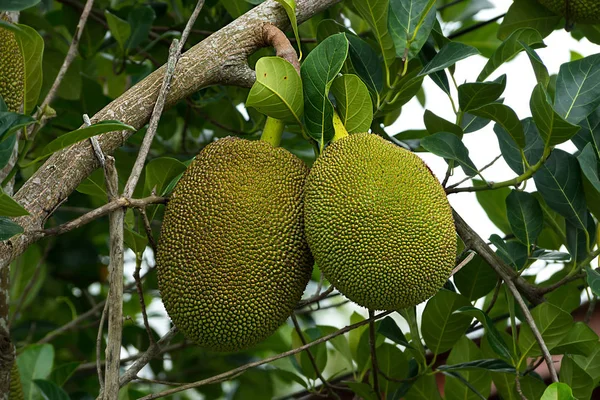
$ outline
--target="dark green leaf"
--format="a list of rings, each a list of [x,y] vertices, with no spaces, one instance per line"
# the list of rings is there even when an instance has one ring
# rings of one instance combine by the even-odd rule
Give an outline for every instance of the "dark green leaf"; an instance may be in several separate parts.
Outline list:
[[[566,353],[571,354],[577,354],[587,356],[593,351],[598,341],[598,335],[588,326],[582,322],[577,322],[572,325],[566,336],[552,351],[553,354],[562,354]]]
[[[515,373],[502,373],[492,372],[492,378],[494,383],[498,390],[498,392],[503,400],[521,400],[522,398],[516,388]],[[546,388],[545,383],[540,379],[530,374],[519,378],[521,391],[527,399],[539,399]]]
[[[575,226],[580,229],[586,229],[586,206],[578,163],[576,158],[572,155],[559,149],[555,149],[542,167],[534,175],[534,181],[539,192],[550,208],[562,215]]]
[[[144,5],[133,8],[128,15],[128,22],[131,28],[131,33],[127,42],[127,51],[132,50],[137,48],[143,41],[147,39],[153,22],[156,17],[156,15],[152,7],[148,5]]]
[[[600,179],[598,173],[598,159],[594,150],[592,143],[588,143],[577,157],[579,164],[584,175],[592,185],[597,192],[600,192]]]
[[[295,355],[295,359],[298,364],[299,365],[304,376],[310,379],[317,379],[317,374],[309,357],[306,352],[302,352]],[[319,371],[323,371],[327,364],[327,350],[324,342],[318,345],[311,347],[310,351],[315,361]],[[310,342],[319,338],[321,334],[320,329],[315,327],[304,330],[303,334],[306,341]],[[292,333],[292,344],[294,348],[301,347],[303,343],[295,329]]]
[[[60,387],[64,385],[74,373],[77,368],[80,364],[79,362],[68,362],[70,363],[63,364],[53,369],[50,375],[50,380]]]
[[[125,245],[133,251],[137,256],[141,257],[148,243],[148,239],[146,235],[142,235],[128,228],[124,228],[124,239]]]
[[[572,389],[573,396],[578,399],[590,399],[592,392],[594,389],[594,382],[589,374],[584,370],[573,360],[573,356],[567,354],[562,360],[559,378],[560,382],[564,383],[570,386]]]
[[[484,327],[487,335],[487,339],[490,346],[495,353],[507,360],[512,360],[512,354],[490,317],[480,309],[472,306],[466,306],[458,309],[456,312],[468,315],[480,321]]]
[[[31,124],[36,122],[36,120],[30,116],[6,111],[0,111],[0,142],[4,141],[20,128]]]
[[[304,102],[305,106],[304,119],[306,130],[309,136],[316,140],[321,151],[334,135],[333,120],[333,107],[327,96],[331,83],[340,71],[348,53],[348,41],[345,34],[341,33],[329,37],[311,51],[302,65],[301,72],[304,91]]]
[[[346,34],[349,44],[349,59],[356,73],[369,88],[372,93],[379,93],[383,88],[383,67],[377,54],[368,43],[356,36],[351,34]]]
[[[469,157],[469,153],[467,148],[457,136],[451,133],[445,132],[440,132],[426,137],[421,140],[421,146],[430,152],[439,156],[456,161],[468,176],[475,176],[477,173],[477,169]]]
[[[106,20],[108,24],[109,29],[112,36],[117,42],[123,52],[125,51],[127,42],[131,34],[131,27],[128,22],[105,10],[104,12]]]
[[[532,28],[538,31],[542,37],[546,37],[555,29],[561,18],[540,3],[534,0],[515,0],[510,7],[498,31],[498,37],[502,40],[506,39],[510,35],[517,30],[523,28]]]
[[[490,103],[479,108],[470,110],[470,114],[495,121],[503,127],[510,135],[522,150],[525,146],[525,136],[522,125],[516,113],[509,107],[503,104],[495,103]]]
[[[482,82],[464,83],[458,87],[458,91],[459,103],[461,111],[467,111],[478,108],[484,105],[494,102],[501,96],[505,89],[506,85],[506,75],[502,75],[494,81],[486,82]]]
[[[454,276],[454,282],[457,288],[461,293],[472,301],[476,300],[484,296],[492,290],[493,290],[496,285],[497,277],[495,272],[479,255],[475,255],[473,259],[457,272]]]
[[[534,29],[528,27],[526,28],[518,29],[511,33],[508,37],[496,50],[490,58],[477,79],[477,81],[483,81],[501,65],[511,59],[524,49],[520,43],[524,43],[532,47],[536,48],[543,44],[542,36]]]
[[[431,35],[423,46],[418,56],[420,61],[424,65],[428,64],[437,54],[437,52],[434,46],[434,41]],[[450,86],[445,70],[440,71],[431,73],[429,76],[437,86],[450,96],[450,92],[451,94]]]
[[[24,229],[19,225],[14,222],[9,218],[4,217],[0,217],[0,241],[7,240],[16,235],[23,233]]]
[[[573,324],[573,317],[568,313],[552,304],[542,303],[534,308],[531,313],[538,329],[540,332],[549,350],[551,350],[564,340]],[[529,326],[525,323],[521,328],[518,340],[519,347],[521,350],[523,357],[533,357],[541,355],[541,351],[537,342]]]
[[[592,291],[596,296],[600,296],[600,273],[597,271],[592,269],[588,266],[586,266],[587,283]]]
[[[528,250],[526,246],[517,241],[511,241],[505,242],[499,235],[494,234],[490,236],[490,241],[497,249],[496,253],[508,264],[517,270],[519,270],[524,267],[528,257]]]
[[[442,374],[450,378],[455,378],[453,379],[446,379],[444,388],[444,392],[446,396],[446,399],[480,399],[485,400],[487,397],[481,394],[478,389],[471,384],[468,379],[462,376],[461,373],[453,371],[442,371]]]
[[[429,36],[436,18],[435,0],[389,0],[389,5],[388,28],[394,44],[396,57],[410,60],[416,57]]]
[[[21,11],[25,9],[29,8],[39,3],[41,0],[0,0],[0,11]]]
[[[577,288],[580,283],[576,281],[562,286],[545,295],[547,302],[556,306],[567,312],[571,313],[580,306],[581,302],[581,291]]]
[[[570,254],[554,251],[550,251],[543,249],[539,249],[534,250],[530,256],[531,259],[551,261],[556,261],[569,262],[571,258]]]
[[[586,258],[589,252],[589,248],[595,239],[596,228],[592,216],[586,212],[586,217],[585,221],[587,225],[587,230],[580,229],[567,221],[566,224],[566,230],[567,248],[572,257],[575,261],[580,262]]]
[[[543,212],[537,200],[531,194],[521,191],[513,190],[506,200],[508,221],[516,238],[529,248],[536,242],[537,238],[541,231],[543,226]]]
[[[167,157],[155,158],[147,164],[145,168],[145,194],[149,194],[153,191],[158,195],[165,195],[165,189],[173,179],[183,172],[187,166],[177,159]]]
[[[515,373],[515,368],[509,364],[504,361],[496,359],[484,359],[452,365],[442,365],[436,368],[441,371],[454,371],[469,370],[478,369],[491,371],[498,372]]]
[[[447,379],[444,387],[446,400],[465,400],[486,399],[489,397],[491,389],[491,375],[486,371],[472,369],[474,370],[450,371],[444,372],[456,379]],[[455,344],[450,353],[447,360],[448,365],[459,364],[482,359],[482,352],[473,341],[464,336]]]
[[[446,69],[461,60],[480,53],[476,48],[459,42],[450,42],[440,49],[440,50],[427,65],[425,65],[419,75],[428,75],[432,73]]]
[[[600,341],[595,346],[593,351],[587,356],[573,355],[572,358],[575,363],[588,374],[592,377],[593,381],[597,383],[600,378]]]
[[[390,394],[398,388],[401,384],[391,379],[403,379],[407,378],[409,366],[407,357],[400,349],[393,345],[388,343],[383,343],[376,349],[377,361],[380,374],[380,389],[383,393]]]
[[[2,170],[9,162],[15,148],[16,139],[16,135],[11,135],[8,139],[0,142],[0,170]]]
[[[577,124],[600,106],[600,54],[595,54],[582,59],[563,64],[560,68],[556,84],[555,105],[556,112],[572,124]]]
[[[486,118],[482,118],[468,113],[464,113],[462,118],[460,122],[460,125],[463,129],[465,133],[470,133],[475,132],[483,128],[489,124],[490,120]]]
[[[404,398],[406,400],[442,400],[438,390],[438,386],[434,374],[426,374],[420,376],[412,385],[410,389]]]
[[[29,215],[29,212],[24,208],[10,196],[7,194],[0,188],[0,216],[16,217],[19,216]]]
[[[428,132],[431,135],[441,132],[449,132],[455,135],[459,138],[462,138],[463,134],[462,128],[457,125],[438,116],[429,110],[425,110],[423,119]]]
[[[50,381],[38,379],[35,379],[34,382],[42,392],[45,398],[49,400],[69,400],[69,397],[65,391],[54,383]]]
[[[377,333],[378,333],[395,342],[396,343],[409,348],[413,348],[408,342],[404,335],[396,323],[393,318],[389,316],[383,319],[379,325]]]
[[[479,203],[486,213],[488,217],[503,233],[508,234],[512,232],[507,218],[506,199],[511,191],[509,188],[500,188],[495,190],[481,190],[476,192],[476,197]],[[474,186],[481,186],[486,184],[483,181],[472,179]]]
[[[525,50],[529,58],[537,80],[544,88],[548,87],[550,80],[549,74],[547,69],[543,62],[537,53],[530,47],[526,43],[520,42],[521,45]]]
[[[423,337],[429,349],[435,354],[440,354],[450,349],[459,339],[465,332],[471,321],[471,317],[459,314],[453,312],[461,307],[471,305],[466,297],[450,291],[442,289],[432,298],[427,303],[423,312],[421,329]]]
[[[377,400],[378,397],[373,389],[370,384],[359,382],[345,381],[347,382],[342,382],[345,384],[357,395],[362,399],[369,400]]]
[[[580,130],[579,126],[571,124],[565,120],[557,113],[553,109],[543,84],[538,83],[534,89],[530,101],[530,107],[534,121],[542,138],[547,146],[553,146],[567,141],[573,137]]]

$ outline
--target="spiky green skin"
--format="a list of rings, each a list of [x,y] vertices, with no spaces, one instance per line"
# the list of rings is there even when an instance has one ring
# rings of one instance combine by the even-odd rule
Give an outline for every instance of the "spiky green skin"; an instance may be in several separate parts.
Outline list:
[[[457,244],[451,209],[443,189],[439,182],[419,157],[373,134],[361,133],[348,136],[329,145],[310,170],[305,189],[305,229],[309,245],[317,264],[327,279],[344,295],[359,305],[375,310],[395,310],[418,304],[435,294],[447,281],[454,265]]]
[[[16,112],[20,111],[23,102],[24,90],[24,61],[21,53],[14,33],[4,28],[0,27],[0,94],[7,105],[9,111]]]
[[[600,1],[596,0],[537,0],[542,4],[555,13],[565,17],[571,22],[588,23],[600,23]]]
[[[230,137],[221,139],[207,146],[190,165],[177,185],[166,208],[157,253],[158,282],[164,305],[174,324],[190,339],[202,346],[215,351],[238,351],[256,344],[272,334],[289,316],[300,299],[310,277],[313,261],[305,239],[303,223],[303,191],[308,169],[302,161],[284,149],[276,148],[265,142]]]
[[[11,369],[11,376],[10,385],[9,400],[24,400],[24,395],[20,378],[20,375],[16,359]]]

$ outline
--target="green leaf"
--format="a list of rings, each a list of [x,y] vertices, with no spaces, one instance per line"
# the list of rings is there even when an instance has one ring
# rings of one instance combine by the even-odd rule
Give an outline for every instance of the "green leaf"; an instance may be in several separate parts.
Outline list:
[[[106,201],[107,197],[104,174],[102,169],[97,169],[85,180],[76,188],[78,192],[102,199],[104,201]]]
[[[0,171],[8,164],[15,148],[16,140],[16,135],[11,135],[8,140],[0,141]]]
[[[500,188],[493,190],[481,190],[476,192],[476,197],[479,203],[486,213],[488,217],[503,233],[508,234],[512,232],[507,218],[506,199],[511,191],[509,188]],[[473,179],[472,181],[475,187],[485,185],[484,181]]]
[[[471,320],[470,316],[458,314],[453,314],[453,312],[461,307],[471,305],[466,297],[450,291],[442,289],[432,298],[427,303],[423,312],[421,328],[423,337],[428,348],[435,354],[440,354],[450,349],[459,339],[463,335],[470,324]]]
[[[359,77],[351,74],[339,76],[335,78],[331,86],[331,92],[336,100],[337,108],[340,118],[346,129],[350,133],[367,132],[370,127],[373,120],[373,106],[369,92],[367,87]]]
[[[528,27],[526,28],[518,29],[511,33],[508,37],[496,50],[490,58],[476,80],[482,82],[489,76],[501,65],[511,59],[524,49],[520,43],[524,43],[529,46],[536,48],[543,44],[542,37],[539,32],[534,29]]]
[[[19,225],[14,222],[10,219],[5,217],[0,217],[0,241],[7,240],[16,235],[23,233],[24,229]]]
[[[586,270],[587,282],[589,286],[592,291],[596,296],[600,296],[600,273],[597,271],[592,269],[588,266],[586,266],[585,269]]]
[[[274,368],[271,372],[278,378],[287,383],[292,383],[294,382],[299,384],[306,389],[308,386],[304,379],[303,380],[300,376],[293,372],[279,368]]]
[[[573,396],[578,399],[590,399],[592,392],[594,389],[594,382],[590,375],[577,364],[573,359],[571,355],[567,355],[562,358],[559,378],[560,382],[564,383],[570,386],[572,389]]]
[[[151,160],[145,167],[145,189],[144,193],[148,194],[154,191],[159,195],[165,195],[165,190],[171,181],[186,169],[186,165],[180,161],[176,159],[168,157],[162,157]]]
[[[466,306],[458,309],[455,313],[461,313],[475,318],[482,323],[485,329],[485,333],[487,334],[487,339],[490,346],[495,353],[507,360],[512,360],[513,356],[506,343],[495,326],[491,318],[483,311],[473,306]]]
[[[547,302],[556,306],[567,312],[571,313],[580,306],[581,301],[580,299],[581,295],[581,291],[576,287],[580,284],[576,281],[574,283],[570,283],[562,286],[545,295]],[[569,257],[566,261],[570,261],[570,255]]]
[[[530,107],[534,121],[546,146],[553,146],[570,140],[581,128],[566,121],[554,110],[549,102],[549,97],[543,85],[538,83],[534,89],[530,101]]]
[[[349,365],[352,365],[352,359],[353,361],[352,353],[350,348],[348,339],[344,335],[340,335],[335,337],[329,342],[333,345],[334,349],[348,361]],[[322,335],[328,335],[337,331],[338,328],[331,326],[317,325],[318,329],[320,330]]]
[[[377,400],[378,397],[372,387],[372,386],[366,383],[349,381],[346,381],[341,383],[343,383],[349,387],[352,391],[362,399],[369,400]]]
[[[531,313],[536,324],[549,350],[551,350],[564,340],[573,324],[573,317],[568,313],[552,304],[542,303],[534,308]],[[521,350],[523,358],[541,356],[541,351],[531,329],[526,323],[521,328],[518,340],[519,347]]]
[[[8,138],[20,128],[31,124],[36,122],[36,120],[30,116],[6,111],[0,111],[0,143],[4,141]]]
[[[42,66],[42,60],[44,49],[44,40],[35,29],[23,24],[13,24],[0,20],[0,28],[5,28],[13,32],[19,46],[19,51],[24,63],[24,70],[25,74],[24,85],[24,114],[30,114],[35,107],[37,103],[41,88],[43,75]]]
[[[589,253],[590,243],[594,243],[596,227],[592,217],[587,211],[585,221],[587,228],[585,231],[567,221],[566,225],[566,237],[567,241],[566,246],[573,259],[577,262],[583,261]]]
[[[581,152],[588,143],[592,143],[594,149],[598,157],[600,158],[600,107],[595,111],[593,112],[581,121],[580,124],[582,128],[571,140]]]
[[[517,241],[509,241],[505,242],[500,236],[493,234],[489,239],[492,244],[497,247],[496,253],[508,264],[512,266],[517,270],[519,270],[524,267],[528,257],[528,250],[526,246]]]
[[[513,375],[516,371],[514,367],[504,361],[496,359],[483,359],[479,360],[471,361],[453,365],[442,365],[437,367],[437,370],[444,371],[478,370],[484,370],[498,372],[513,373]]]
[[[592,377],[593,380],[596,384],[600,379],[600,342],[598,342],[590,353],[590,354],[586,356],[574,355],[571,356],[573,360],[576,364],[588,374]]]
[[[41,391],[46,399],[51,400],[69,400],[69,397],[65,391],[54,383],[50,381],[38,379],[35,379],[34,382]]]
[[[458,87],[458,93],[460,109],[464,112],[472,110],[495,101],[501,96],[505,89],[506,85],[506,75],[502,75],[494,81],[486,82],[482,82],[464,83]]]
[[[345,34],[341,33],[329,37],[311,51],[302,65],[301,73],[304,91],[304,102],[305,110],[304,117],[305,127],[309,136],[316,140],[321,151],[334,135],[333,120],[333,107],[327,96],[331,83],[340,71],[348,54],[348,41]]]
[[[313,379],[318,379],[317,375],[312,363],[306,351],[300,353],[295,355],[295,359],[300,366],[303,374],[306,378]],[[323,371],[327,364],[327,351],[325,342],[312,347],[311,346],[310,351],[320,372]],[[321,335],[320,328],[315,327],[304,330],[303,334],[306,341],[310,342],[318,339]],[[292,346],[295,348],[302,346],[303,344],[296,330],[292,331]]]
[[[250,10],[251,6],[248,2],[244,1],[236,0],[220,0],[220,2],[233,19],[236,19],[245,13]]]
[[[41,160],[56,152],[73,144],[100,134],[110,132],[117,131],[130,130],[135,131],[135,128],[119,121],[108,120],[104,121],[101,121],[90,126],[82,128],[63,134],[46,145],[39,156],[33,161],[26,165],[29,165]]]
[[[298,47],[299,55],[299,59],[302,59],[302,54],[301,43],[298,31],[298,25],[296,15],[296,0],[277,0],[278,4],[279,2],[285,10],[288,17],[290,21],[296,40]]]
[[[556,382],[548,386],[543,395],[541,400],[576,400],[573,396],[571,388],[565,383]]]
[[[145,40],[147,40],[152,24],[156,17],[156,15],[153,8],[148,5],[144,5],[133,8],[128,15],[128,23],[130,27],[130,34],[126,46],[126,51],[128,52],[135,49]]]
[[[39,379],[46,379],[49,375],[52,369],[54,360],[54,349],[52,345],[47,344],[37,345],[27,346],[22,353],[17,356],[17,362],[20,374],[24,397],[27,400],[41,397],[40,392],[34,380]]]
[[[455,160],[463,169],[466,175],[471,176],[477,175],[477,169],[469,157],[469,151],[459,138],[454,134],[446,132],[440,132],[430,136],[424,137],[421,141],[421,146],[431,153],[447,159]]]
[[[492,372],[492,378],[494,383],[498,390],[498,392],[503,400],[521,400],[522,398],[516,388],[515,373],[502,373]],[[530,375],[523,376],[519,378],[520,382],[521,391],[527,399],[539,399],[542,395],[546,387],[545,383],[540,379],[529,374]]]
[[[593,352],[595,347],[598,342],[598,335],[588,326],[583,322],[576,322],[571,327],[566,336],[552,351],[553,354],[562,354],[566,353],[571,354],[577,354],[586,356]]]
[[[377,363],[380,374],[379,382],[381,391],[386,394],[389,394],[396,390],[400,385],[400,383],[386,379],[386,377],[392,379],[407,379],[409,366],[407,357],[400,349],[393,345],[388,343],[383,343],[378,347],[376,349]]]
[[[543,227],[543,213],[540,205],[535,197],[528,193],[516,190],[512,190],[511,194],[506,198],[508,220],[515,237],[529,249],[535,242]]]
[[[388,316],[389,317],[384,318],[379,325],[377,333],[382,335],[396,343],[408,348],[412,348],[402,332],[396,323],[393,318]]]
[[[16,217],[20,216],[29,215],[29,212],[24,208],[10,196],[4,192],[2,188],[0,188],[0,216]]]
[[[438,116],[429,110],[425,110],[423,119],[428,132],[431,135],[441,132],[449,132],[461,139],[463,135],[463,131],[461,127]]]
[[[533,28],[541,34],[541,37],[546,37],[556,28],[561,18],[537,1],[533,0],[515,0],[510,7],[498,31],[498,36],[502,41],[514,32],[522,28]]]
[[[127,42],[131,34],[131,27],[129,23],[106,10],[105,10],[104,14],[107,21],[110,32],[112,36],[117,42],[122,52],[124,52],[126,48]]]
[[[379,51],[382,56],[387,76],[387,80],[389,85],[389,71],[395,59],[396,55],[394,48],[394,43],[388,29],[388,10],[389,0],[352,0],[352,4],[359,14],[367,23],[371,29],[379,47]]]
[[[0,0],[0,11],[21,11],[28,8],[32,7],[40,2],[40,0]]]
[[[133,251],[137,255],[141,257],[145,250],[148,243],[148,239],[146,235],[142,235],[128,228],[124,228],[124,239],[125,245]]]
[[[404,59],[408,61],[416,57],[429,36],[431,32],[436,18],[435,0],[389,0],[389,5],[388,28],[395,47],[396,57]]]
[[[478,108],[470,110],[470,114],[495,121],[506,130],[522,150],[525,146],[525,134],[523,130],[523,127],[517,115],[512,108],[500,103],[491,103]]]
[[[585,177],[591,184],[596,191],[600,193],[600,179],[598,173],[598,159],[594,150],[592,143],[588,143],[577,157],[578,162]]]
[[[434,42],[435,42],[432,36],[430,36],[423,46],[421,50],[418,55],[419,59],[423,65],[427,65],[435,58],[438,53],[435,48]],[[431,73],[429,76],[436,85],[448,95],[452,94],[451,93],[449,81],[445,70],[442,70]]]
[[[50,375],[50,380],[60,387],[64,385],[74,373],[77,368],[80,364],[79,362],[68,362],[57,367],[53,369]]]
[[[381,62],[377,54],[367,42],[352,34],[346,34],[349,44],[349,60],[354,70],[367,86],[372,93],[376,94],[382,91],[383,87],[383,71]]]
[[[302,90],[302,82],[299,75],[291,64],[282,58],[278,57],[261,57],[256,65],[256,74],[257,78],[248,95],[246,106],[255,108],[258,111],[270,117],[292,123],[301,124],[301,120],[304,110],[304,106]]]
[[[494,289],[496,285],[497,277],[495,271],[479,255],[475,255],[472,260],[457,272],[454,276],[454,283],[461,294],[473,301],[478,299],[484,296]]]
[[[438,386],[434,374],[426,374],[420,376],[412,385],[410,389],[404,398],[406,400],[442,400],[438,390]]]
[[[471,370],[462,370],[459,375],[467,382],[471,385],[471,389],[457,378],[446,379],[445,388],[446,400],[470,400],[481,399],[481,395],[485,400],[489,397],[491,390],[491,376],[488,371],[475,369]],[[451,350],[447,360],[448,365],[453,365],[482,359],[482,353],[475,343],[463,335]],[[480,394],[476,394],[473,389]],[[458,374],[458,372],[452,372]]]
[[[582,59],[563,64],[560,68],[556,84],[555,103],[555,108],[556,112],[570,123],[577,124],[600,106],[600,54],[595,54]]]
[[[582,229],[587,229],[586,218],[586,204],[582,186],[581,177],[577,160],[573,155],[559,149],[555,149],[542,167],[533,176],[537,189],[550,208],[562,215],[577,228]]]
[[[426,75],[446,69],[455,64],[459,61],[474,55],[479,55],[480,53],[476,48],[459,42],[449,42],[440,49],[440,50],[427,65],[425,65],[419,74],[419,76]]]
[[[536,76],[537,82],[545,88],[547,88],[550,81],[548,70],[539,56],[532,48],[523,42],[519,42],[526,52],[528,56],[533,69]]]

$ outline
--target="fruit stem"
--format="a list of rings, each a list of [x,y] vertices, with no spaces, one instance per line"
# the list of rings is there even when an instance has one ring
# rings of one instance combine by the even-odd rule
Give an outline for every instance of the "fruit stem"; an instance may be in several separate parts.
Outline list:
[[[275,147],[279,147],[284,129],[284,121],[276,119],[268,116],[260,139],[261,140],[269,143]]]
[[[332,138],[332,142],[334,142],[345,137],[349,136],[349,135],[346,129],[337,112],[334,110],[333,118],[334,132],[334,137]]]

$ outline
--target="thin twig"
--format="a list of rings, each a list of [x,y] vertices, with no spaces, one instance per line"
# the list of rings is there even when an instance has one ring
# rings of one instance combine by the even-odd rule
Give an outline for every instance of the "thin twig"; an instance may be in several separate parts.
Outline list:
[[[174,327],[157,342],[152,343],[149,347],[127,370],[119,379],[119,386],[122,387],[137,377],[137,375],[142,368],[149,363],[151,359],[160,352],[163,345],[166,347],[179,331]]]
[[[143,378],[138,376],[134,377],[134,381],[138,381],[150,383],[165,385],[170,386],[180,386],[188,383],[182,383],[174,382],[159,380]]]
[[[379,385],[378,377],[378,373],[379,369],[376,356],[376,346],[375,323],[373,319],[374,315],[373,310],[369,309],[369,320],[370,318],[369,327],[369,341],[371,356],[372,368],[373,384],[373,388],[375,392],[377,399],[381,399],[381,395]]]
[[[319,294],[313,296],[305,300],[300,301],[296,307],[296,309],[298,309],[317,302],[326,298],[334,289],[333,285],[329,287],[323,292]]]
[[[484,311],[485,314],[489,314],[490,310],[491,311],[495,304],[498,298],[500,290],[502,286],[502,279],[498,279],[497,282],[492,298],[489,304]],[[471,331],[476,327],[479,322],[476,318],[475,320],[467,330],[467,331]]]
[[[497,161],[501,158],[502,158],[502,154],[501,154],[496,157],[488,164],[481,168],[477,173],[480,174],[485,170],[490,167]],[[467,181],[468,180],[472,179],[473,178],[468,176],[466,177],[460,181],[447,187],[446,189],[450,189],[454,188]]]
[[[141,208],[151,204],[166,204],[169,198],[158,196],[151,196],[141,199],[135,199],[123,197],[115,199],[106,204],[83,215],[71,221],[58,226],[40,231],[43,236],[50,236],[63,234],[80,227],[108,214],[113,211],[123,207],[130,208]]]
[[[321,381],[325,387],[327,391],[332,398],[339,399],[339,397],[332,388],[327,380],[322,375],[314,357],[310,349],[306,349],[306,353],[310,361],[317,376]],[[308,344],[301,329],[294,313],[292,313],[291,318],[295,329],[303,345]]]
[[[150,327],[147,314],[145,301],[144,297],[142,284],[140,276],[141,264],[141,256],[136,255],[136,267],[133,275],[137,290],[143,319],[143,322],[148,335],[149,339],[151,345],[155,343],[155,340]]]
[[[490,19],[491,20],[482,21],[480,22],[463,29],[455,32],[449,35],[448,38],[452,40],[458,37],[474,31],[495,22],[503,17],[507,14],[505,13],[502,14],[497,16]]]
[[[528,400],[528,398],[524,395],[522,391],[519,377],[519,373],[517,372],[515,375],[515,387],[517,392],[521,398],[523,400]]]
[[[264,359],[249,363],[239,367],[212,377],[175,388],[142,397],[140,400],[150,400],[159,398],[186,390],[209,384],[221,382],[227,380],[244,372],[249,369],[263,365],[301,352],[311,347],[328,341],[336,337],[346,333],[359,327],[367,324],[372,320],[370,318],[345,327],[337,331],[299,347]],[[374,316],[373,321],[382,318],[394,312],[395,311],[386,311]]]
[[[54,339],[64,333],[72,329],[84,320],[96,314],[99,310],[103,308],[105,303],[106,302],[102,301],[94,306],[89,310],[79,316],[68,323],[60,327],[49,333],[43,338],[38,341],[37,344],[43,344],[51,342]]]
[[[589,324],[589,323],[592,318],[593,317],[597,302],[597,296],[593,295],[591,299],[590,300],[589,305],[584,318],[584,322],[585,324]]]
[[[465,258],[464,260],[463,260],[452,270],[451,275],[452,276],[454,275],[470,262],[474,257],[476,253],[472,252],[470,252]]]
[[[335,308],[340,307],[350,302],[350,300],[344,300],[342,301],[334,304],[330,304],[325,306],[319,306],[318,308],[314,309],[309,308],[307,309],[302,309],[295,312],[296,315],[300,315],[312,313],[319,311]]]
[[[146,233],[148,240],[149,243],[152,249],[155,255],[157,251],[157,247],[156,242],[153,236],[151,225],[146,212],[146,208],[144,207],[139,207],[138,210],[139,211],[142,218],[144,229]]]
[[[102,359],[101,355],[102,349],[103,333],[103,329],[106,316],[108,309],[108,302],[105,302],[101,316],[99,324],[96,342],[96,368],[99,382],[101,390],[104,390],[104,380],[102,367],[103,367]]]
[[[558,377],[553,362],[552,358],[543,338],[537,327],[530,311],[528,307],[525,303],[521,295],[513,282],[509,280],[505,280],[505,283],[517,301],[521,309],[526,321],[530,328],[540,348],[545,360],[553,382],[558,382]]]
[[[531,366],[527,368],[527,369],[523,374],[523,376],[525,376],[530,373],[534,371],[545,361],[544,357],[540,357],[538,360],[531,364]]]

